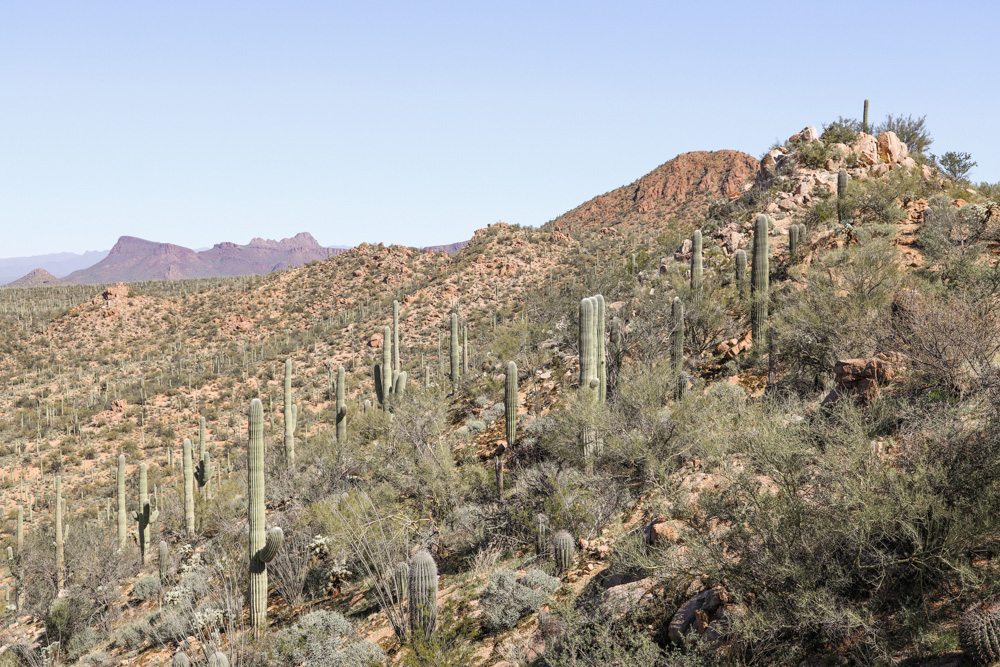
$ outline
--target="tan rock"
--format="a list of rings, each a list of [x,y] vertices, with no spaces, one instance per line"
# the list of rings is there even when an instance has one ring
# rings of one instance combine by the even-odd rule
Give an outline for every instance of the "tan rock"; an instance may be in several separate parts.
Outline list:
[[[782,152],[777,149],[773,149],[765,155],[760,164],[760,169],[766,173],[773,173],[777,165],[777,161],[782,156]]]
[[[874,165],[878,163],[878,144],[876,138],[863,132],[861,132],[856,135],[852,148],[852,152],[858,157],[858,161],[864,165]]]
[[[655,546],[661,546],[678,542],[684,528],[684,524],[676,520],[656,522],[650,526],[649,535],[649,543]]]
[[[891,131],[880,134],[877,139],[878,153],[879,158],[883,159],[890,164],[896,164],[907,157],[908,153],[906,144],[900,141],[894,132]]]
[[[813,126],[806,126],[804,129],[790,137],[787,143],[802,142],[813,142],[819,140],[819,135],[816,128]]]
[[[370,338],[368,344],[370,348],[376,349],[380,349],[383,344],[383,334],[379,333],[374,333]]]

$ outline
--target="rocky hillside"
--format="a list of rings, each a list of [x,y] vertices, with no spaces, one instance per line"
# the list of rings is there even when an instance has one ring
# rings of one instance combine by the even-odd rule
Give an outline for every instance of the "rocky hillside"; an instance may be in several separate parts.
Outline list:
[[[25,288],[60,285],[64,282],[53,275],[44,269],[35,269],[24,276],[4,286],[10,288]]]

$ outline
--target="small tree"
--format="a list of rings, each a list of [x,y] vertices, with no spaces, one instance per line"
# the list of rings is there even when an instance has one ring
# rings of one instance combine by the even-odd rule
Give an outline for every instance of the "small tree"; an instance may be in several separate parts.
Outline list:
[[[956,181],[964,181],[973,167],[977,166],[977,162],[973,161],[970,153],[950,151],[939,157],[934,157],[947,176]]]
[[[908,151],[924,154],[926,149],[930,146],[933,140],[925,126],[926,115],[916,118],[909,116],[895,116],[888,114],[883,122],[873,130],[876,135],[885,132],[893,131],[901,141],[907,145]]]

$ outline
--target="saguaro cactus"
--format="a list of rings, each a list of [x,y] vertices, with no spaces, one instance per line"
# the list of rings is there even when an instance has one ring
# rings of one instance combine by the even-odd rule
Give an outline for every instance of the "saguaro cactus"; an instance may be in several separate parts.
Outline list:
[[[383,332],[383,358],[381,367],[382,377],[382,386],[384,394],[389,394],[393,392],[393,386],[394,374],[392,358],[392,350],[391,327],[385,326]]]
[[[263,408],[260,400],[255,398],[251,401],[248,413],[248,508],[249,530],[249,584],[250,590],[249,601],[250,623],[256,636],[261,636],[266,629],[267,599],[268,580],[267,575],[267,563],[273,559],[281,545],[283,534],[280,528],[275,527],[265,532],[265,491],[264,468],[263,419]]]
[[[63,506],[61,488],[61,476],[57,475],[55,479],[55,494],[56,494],[54,511],[55,515],[55,538],[56,560],[55,564],[57,579],[57,587],[60,591],[64,588],[65,579],[64,543],[63,520]]]
[[[540,513],[535,516],[536,538],[536,554],[541,555],[545,554],[550,551],[549,530],[549,522],[548,517],[544,514]]]
[[[862,129],[865,133],[869,133],[868,115],[869,107],[869,99],[864,99],[863,114]]]
[[[574,541],[569,532],[562,530],[556,533],[553,537],[553,553],[557,570],[559,573],[563,573],[572,568],[575,556],[575,546]]]
[[[165,586],[168,574],[168,546],[166,541],[160,540],[158,547],[158,570],[161,587]]]
[[[346,376],[344,367],[342,365],[338,367],[337,376],[336,399],[336,437],[338,443],[344,443],[346,439],[347,415],[346,392]]]
[[[799,229],[798,225],[794,224],[788,228],[789,246],[789,263],[792,264],[796,262],[798,258],[799,233]]]
[[[690,286],[692,290],[696,290],[701,289],[703,282],[703,250],[702,233],[699,229],[693,233],[692,240],[692,252],[691,265]]]
[[[286,466],[290,469],[294,467],[295,453],[295,443],[294,434],[297,418],[297,408],[292,399],[291,385],[292,365],[292,361],[289,357],[285,363],[284,386],[284,438],[285,458]]]
[[[745,299],[749,297],[749,283],[747,273],[747,255],[745,250],[741,249],[736,251],[734,259],[735,267],[735,277],[738,291],[740,298]]]
[[[399,372],[401,368],[399,344],[399,304],[397,300],[393,300],[393,323],[392,327],[393,335],[392,339],[393,343],[392,347],[393,357],[393,364],[392,364],[394,371]]]
[[[753,345],[756,350],[762,351],[766,349],[767,328],[768,324],[769,278],[769,260],[768,219],[766,215],[760,213],[756,218],[754,227],[753,248],[751,271],[751,325]]]
[[[420,550],[411,561],[409,575],[409,612],[411,631],[414,635],[420,635],[425,638],[430,638],[435,630],[437,615],[437,605],[436,600],[438,588],[438,578],[437,567],[431,554],[425,550]]]
[[[408,379],[408,375],[407,371],[402,371],[395,374],[392,390],[393,394],[397,396],[401,396],[404,394]]]
[[[595,398],[599,396],[598,358],[597,327],[597,307],[596,300],[592,297],[587,297],[581,300],[579,310],[579,349],[580,383],[581,390],[587,395]]]
[[[458,313],[452,313],[450,323],[450,369],[451,379],[453,387],[457,385],[460,375],[460,355],[459,328]]]
[[[844,218],[844,200],[847,190],[849,181],[848,172],[843,168],[838,171],[837,186],[837,211],[838,223],[842,225],[845,223]]]
[[[517,412],[518,384],[517,371],[517,366],[514,361],[510,361],[507,365],[505,379],[505,393],[504,398],[505,416],[506,438],[508,447],[512,449],[516,440]]]
[[[150,525],[158,520],[158,510],[153,510],[149,503],[147,479],[147,465],[144,461],[140,466],[139,489],[139,509],[133,512],[132,517],[137,522],[140,551],[142,562],[148,564],[150,557]]]
[[[118,458],[116,483],[117,491],[117,528],[118,548],[122,550],[125,546],[127,534],[127,523],[125,489],[125,456],[121,453]]]
[[[206,431],[206,421],[204,417],[199,417],[199,443],[198,460],[199,462],[204,459],[205,454],[207,450]],[[203,484],[199,480],[199,485]]]
[[[598,373],[598,401],[603,404],[606,400],[607,390],[607,350],[605,344],[606,316],[606,310],[605,301],[603,295],[599,294],[594,297],[597,308],[596,315],[596,330]]]
[[[671,319],[672,325],[670,338],[671,346],[670,354],[673,373],[676,384],[675,397],[679,399],[683,393],[682,385],[685,381],[683,377],[683,352],[684,330],[684,308],[680,297],[675,297],[672,303],[671,312]]]
[[[184,505],[186,529],[189,536],[194,536],[195,530],[194,488],[195,486],[192,446],[190,439],[185,438],[183,442],[183,473]]]

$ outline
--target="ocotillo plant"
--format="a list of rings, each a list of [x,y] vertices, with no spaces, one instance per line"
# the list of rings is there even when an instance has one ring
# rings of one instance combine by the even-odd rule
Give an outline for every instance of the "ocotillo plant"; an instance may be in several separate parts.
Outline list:
[[[747,255],[745,250],[741,249],[736,251],[734,260],[735,266],[735,276],[738,293],[741,299],[747,299],[749,295],[749,283],[747,275]]]
[[[837,184],[837,213],[838,223],[842,225],[845,224],[844,217],[844,200],[847,191],[849,179],[846,169],[841,168],[838,173]]]
[[[143,461],[140,465],[139,488],[139,509],[131,515],[138,525],[138,533],[140,552],[143,564],[148,564],[150,557],[150,525],[157,521],[159,512],[151,508],[148,497],[147,474],[147,465]]]
[[[400,335],[399,328],[399,304],[397,300],[393,300],[393,344],[392,348],[393,354],[393,364],[392,364],[394,371],[399,372],[401,369],[399,342]]]
[[[289,357],[285,363],[284,386],[284,437],[285,459],[286,466],[290,469],[294,467],[295,455],[295,444],[294,433],[297,417],[297,407],[293,402],[291,390],[292,360]]]
[[[682,372],[683,368],[684,315],[683,303],[679,297],[675,297],[672,303],[671,314],[672,327],[670,336],[671,348],[670,352],[671,366],[676,384],[675,397],[679,399],[683,393],[681,387],[684,381]]]
[[[459,327],[458,314],[452,312],[450,322],[450,368],[451,380],[453,387],[457,386],[460,374]]]
[[[696,290],[701,289],[703,282],[703,249],[702,234],[700,230],[696,230],[693,234],[692,239],[692,252],[691,265],[690,286],[692,290]]]
[[[514,361],[510,361],[507,365],[505,379],[505,392],[504,399],[505,417],[506,437],[508,448],[512,448],[516,440],[517,412],[518,384],[517,372],[518,372],[517,366]]]
[[[65,580],[64,544],[63,519],[62,515],[63,511],[61,484],[61,476],[57,475],[55,479],[55,505],[54,509],[55,515],[55,550],[56,552],[55,563],[57,579],[57,587],[60,591],[64,588]]]
[[[117,465],[117,477],[116,481],[117,493],[117,529],[118,549],[124,549],[127,535],[127,520],[125,490],[125,457],[122,453],[118,458]]]
[[[267,563],[274,559],[284,537],[281,529],[276,527],[265,532],[265,499],[263,421],[263,408],[259,399],[252,399],[248,413],[248,508],[249,530],[249,606],[250,624],[256,636],[262,636],[266,628],[267,600]]]
[[[768,320],[769,280],[769,262],[768,219],[766,215],[760,213],[756,218],[754,227],[753,250],[751,269],[751,326],[754,348],[762,353],[766,348],[766,343]]]
[[[194,486],[195,487],[192,445],[191,441],[185,437],[183,444],[183,486],[184,506],[186,530],[189,536],[193,536],[195,532]]]
[[[563,530],[557,532],[553,537],[553,553],[557,571],[562,574],[572,568],[575,556],[575,546],[574,541],[569,532]]]
[[[435,630],[437,615],[437,605],[436,600],[438,588],[438,575],[435,561],[429,552],[421,549],[413,558],[410,565],[409,580],[409,612],[411,631],[414,635],[419,635],[426,639],[430,638]]]
[[[337,375],[336,398],[336,438],[338,443],[342,443],[346,442],[347,415],[346,394],[346,376],[344,367],[342,365],[338,367]]]

